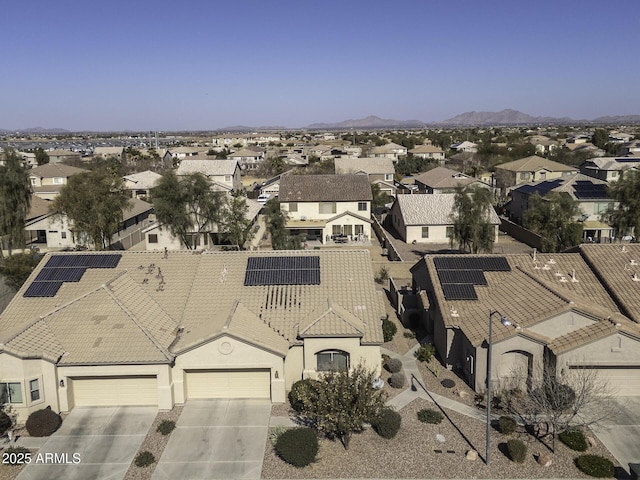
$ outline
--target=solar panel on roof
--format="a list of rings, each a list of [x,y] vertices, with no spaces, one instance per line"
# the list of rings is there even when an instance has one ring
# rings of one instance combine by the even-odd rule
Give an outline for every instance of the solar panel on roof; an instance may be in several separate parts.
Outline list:
[[[39,297],[51,297],[55,296],[61,286],[63,282],[59,282],[45,281],[47,282],[33,281],[22,296],[26,297],[30,297],[34,298]]]
[[[319,256],[274,256],[272,257],[250,257],[247,261],[247,269],[245,275],[244,286],[277,285],[315,285],[320,284]]]
[[[84,267],[61,267],[57,268],[43,268],[36,277],[35,281],[53,281],[74,282],[78,282],[82,277],[87,268]]]
[[[437,271],[438,276],[441,284],[447,284],[454,283],[461,284],[486,285],[487,283],[486,279],[482,270],[441,270],[443,269]]]
[[[478,298],[474,286],[469,284],[445,284],[441,286],[446,300],[477,300]]]

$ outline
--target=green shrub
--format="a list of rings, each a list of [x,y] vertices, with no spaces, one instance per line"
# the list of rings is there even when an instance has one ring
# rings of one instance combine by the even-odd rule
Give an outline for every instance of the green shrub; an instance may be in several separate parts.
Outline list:
[[[527,452],[527,447],[525,443],[520,440],[514,439],[510,439],[507,443],[507,449],[511,460],[517,463],[522,463],[526,460]]]
[[[317,391],[316,387],[318,384],[318,380],[308,379],[304,379],[296,382],[292,385],[292,389],[289,393],[289,401],[292,408],[297,412],[301,412],[305,404],[314,403],[317,396]]]
[[[404,373],[400,372],[397,372],[392,374],[389,380],[390,385],[394,388],[398,389],[404,387],[405,381],[405,377]]]
[[[388,342],[392,340],[394,335],[397,333],[397,327],[395,323],[387,318],[382,320],[382,327],[384,339],[384,342]]]
[[[175,428],[176,425],[174,421],[168,420],[164,420],[157,426],[157,431],[166,436],[167,435],[171,433]]]
[[[582,431],[580,430],[567,430],[559,433],[559,439],[572,450],[583,452],[588,449],[588,443]]]
[[[0,436],[4,435],[7,430],[12,427],[12,422],[10,417],[4,411],[0,411]]]
[[[270,438],[271,443],[275,446],[279,437],[288,429],[287,427],[281,425],[277,426],[276,426],[271,429]]]
[[[30,453],[30,450],[24,447],[18,446],[12,446],[7,448],[2,451],[3,457],[3,462],[5,461],[12,465],[16,465],[24,463],[25,458],[24,454]]]
[[[386,366],[386,364],[390,359],[391,358],[390,356],[386,354],[382,354],[381,356],[382,360],[382,366]]]
[[[575,461],[579,470],[590,476],[601,478],[613,477],[615,472],[613,463],[608,459],[601,456],[589,454],[585,454],[578,457]]]
[[[441,423],[444,417],[440,411],[429,409],[424,409],[417,412],[418,419],[422,422],[432,424],[437,424]]]
[[[516,427],[517,423],[513,417],[507,416],[501,416],[498,420],[498,428],[501,433],[506,435],[510,435],[515,432]]]
[[[304,427],[299,427],[286,430],[278,437],[275,447],[276,453],[286,462],[297,467],[303,467],[308,465],[314,461],[318,451],[318,441],[316,431],[310,428]]]
[[[390,408],[384,408],[379,416],[372,421],[372,426],[376,433],[382,437],[388,439],[394,438],[400,428],[401,422],[401,414]]]
[[[35,437],[42,437],[51,435],[59,428],[62,422],[61,416],[52,411],[50,407],[36,411],[31,413],[27,419],[25,426],[30,436]]]
[[[407,338],[412,339],[416,338],[416,334],[413,332],[409,331],[405,331],[403,334],[404,337]]]
[[[415,354],[416,359],[422,362],[428,362],[433,356],[435,352],[435,347],[431,344],[427,344],[419,347]]]
[[[385,365],[387,370],[392,373],[396,373],[401,371],[402,367],[402,363],[400,359],[395,358],[391,358]]]
[[[151,452],[147,451],[143,451],[138,454],[135,459],[135,465],[141,468],[146,467],[155,463],[155,457]]]

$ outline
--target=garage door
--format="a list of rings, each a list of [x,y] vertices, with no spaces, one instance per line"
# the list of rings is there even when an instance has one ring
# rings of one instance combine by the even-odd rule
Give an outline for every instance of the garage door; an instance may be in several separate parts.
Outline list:
[[[590,367],[598,372],[598,379],[607,380],[610,388],[610,394],[618,396],[640,396],[640,367],[619,368],[617,367]],[[573,366],[570,368],[577,368]]]
[[[117,377],[87,377],[71,379],[72,393],[75,406],[103,406],[126,405],[158,405],[158,393],[157,380],[155,376],[135,376]]]
[[[270,398],[270,369],[247,369],[243,370],[210,370],[186,371],[187,398],[191,399],[204,398]]]

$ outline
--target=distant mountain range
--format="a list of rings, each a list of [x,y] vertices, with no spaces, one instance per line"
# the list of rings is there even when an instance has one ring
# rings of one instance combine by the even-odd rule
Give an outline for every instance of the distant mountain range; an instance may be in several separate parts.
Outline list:
[[[466,112],[446,120],[438,122],[425,123],[419,120],[406,120],[384,119],[377,116],[371,115],[361,119],[351,119],[336,123],[314,123],[301,128],[307,130],[323,130],[370,129],[384,129],[401,128],[405,129],[418,128],[492,126],[543,125],[571,125],[580,124],[605,125],[640,124],[640,115],[603,116],[590,120],[578,120],[567,117],[546,117],[534,116],[512,109],[507,109],[497,112]],[[280,126],[266,126],[254,127],[242,125],[236,125],[213,130],[217,132],[245,132],[268,131],[280,131],[300,128]],[[11,130],[0,129],[0,134],[13,134],[17,132],[25,134],[66,134],[71,132],[65,129],[57,128],[46,129],[41,127]]]

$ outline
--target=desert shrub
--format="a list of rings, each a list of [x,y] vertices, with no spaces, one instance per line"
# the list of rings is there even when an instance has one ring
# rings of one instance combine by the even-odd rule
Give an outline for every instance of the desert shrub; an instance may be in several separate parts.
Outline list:
[[[587,475],[600,478],[606,478],[614,476],[615,471],[613,463],[608,459],[601,456],[589,454],[585,454],[578,457],[575,461],[577,468]]]
[[[560,433],[559,436],[560,440],[571,449],[574,450],[583,452],[588,449],[588,444],[586,438],[581,430],[567,430]]]
[[[288,429],[287,427],[281,425],[277,426],[276,426],[271,429],[270,438],[271,443],[275,446],[279,437]]]
[[[404,337],[407,338],[413,339],[416,338],[416,334],[413,332],[409,331],[405,331],[403,334]]]
[[[389,439],[394,438],[400,428],[401,422],[401,414],[390,408],[384,408],[379,416],[372,421],[372,426],[378,435],[384,438]]]
[[[41,437],[48,436],[55,432],[60,426],[62,422],[61,416],[54,412],[48,406],[47,408],[35,411],[36,412],[31,413],[27,419],[25,426],[30,436],[35,437]]]
[[[164,420],[157,426],[157,431],[166,436],[167,435],[171,433],[175,428],[176,425],[174,421],[168,420]]]
[[[388,269],[384,266],[382,266],[375,276],[374,278],[377,283],[382,283],[387,280],[389,279],[389,274]]]
[[[386,364],[390,359],[391,358],[390,356],[386,354],[382,354],[381,356],[382,360],[382,365],[385,366],[386,366]]]
[[[404,373],[398,372],[392,374],[389,380],[390,385],[394,388],[401,388],[404,386],[405,382],[405,377]]]
[[[501,416],[498,420],[498,427],[499,431],[503,434],[510,435],[515,432],[515,429],[517,424],[515,419],[509,416]]]
[[[4,411],[0,411],[0,436],[4,435],[7,430],[12,426],[12,422],[10,417]]]
[[[402,367],[402,363],[400,359],[395,358],[391,358],[385,365],[387,370],[392,373],[396,373],[401,371]]]
[[[318,384],[318,380],[308,379],[304,379],[296,382],[292,385],[292,389],[289,393],[289,401],[292,408],[297,412],[301,412],[306,402],[307,403],[315,403],[315,398],[317,398],[317,392],[316,387]]]
[[[435,352],[435,347],[431,344],[427,344],[419,347],[419,348],[415,353],[416,359],[422,362],[428,362],[433,356]]]
[[[30,450],[24,447],[18,446],[13,446],[7,448],[2,451],[3,457],[3,462],[5,461],[11,465],[16,465],[24,462],[25,458],[26,458],[24,454],[30,453]]]
[[[455,385],[455,381],[451,379],[444,379],[441,381],[441,385],[446,388],[453,388]]]
[[[417,412],[418,419],[422,422],[432,424],[437,424],[441,423],[444,417],[442,413],[436,410],[428,409],[424,409]]]
[[[297,467],[303,467],[308,465],[314,461],[318,451],[318,441],[316,431],[310,428],[304,427],[288,429],[278,437],[275,447],[276,453],[286,462]]]
[[[507,449],[511,460],[517,463],[522,463],[526,460],[527,452],[527,447],[525,443],[520,440],[514,439],[510,439],[507,443]]]
[[[138,454],[135,459],[135,465],[141,468],[146,467],[155,463],[155,457],[151,452],[147,451],[143,451]]]
[[[397,327],[395,323],[387,318],[382,320],[382,327],[384,339],[384,342],[388,342],[392,340],[394,335],[397,333]]]

